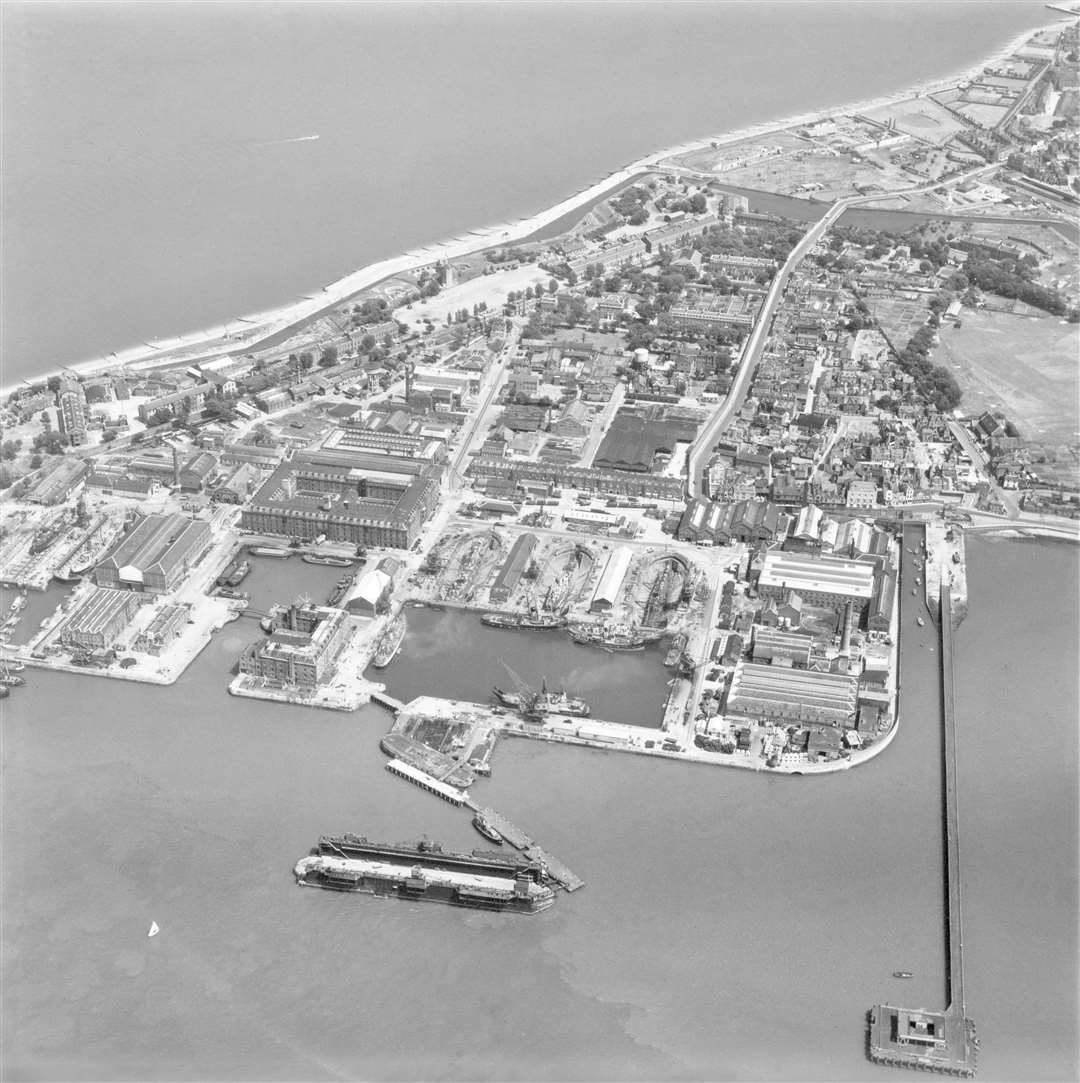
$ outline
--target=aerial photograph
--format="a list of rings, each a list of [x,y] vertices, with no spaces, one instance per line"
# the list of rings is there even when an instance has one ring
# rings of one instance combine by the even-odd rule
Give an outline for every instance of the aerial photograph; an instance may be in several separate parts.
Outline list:
[[[357,1081],[894,1083],[924,1072],[990,1081],[1076,1081],[1080,1069],[1080,0],[422,0],[1,1],[0,47],[0,1081]]]

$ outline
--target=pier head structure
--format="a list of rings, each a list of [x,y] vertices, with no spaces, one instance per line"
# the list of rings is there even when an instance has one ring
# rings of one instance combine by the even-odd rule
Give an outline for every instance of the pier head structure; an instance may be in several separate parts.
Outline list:
[[[956,761],[956,725],[954,705],[953,643],[954,619],[950,584],[943,582],[940,589],[940,651],[943,734],[946,918],[946,1006],[944,1010],[902,1007],[885,1003],[876,1005],[869,1011],[868,1055],[874,1062],[890,1066],[936,1072],[963,1077],[976,1075],[978,1043],[973,1022],[966,1017],[963,968],[963,943]]]

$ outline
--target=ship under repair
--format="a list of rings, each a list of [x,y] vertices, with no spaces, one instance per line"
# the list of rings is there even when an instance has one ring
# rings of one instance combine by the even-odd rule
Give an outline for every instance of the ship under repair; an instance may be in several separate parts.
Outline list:
[[[482,909],[532,914],[549,908],[556,899],[543,863],[522,855],[475,851],[467,854],[444,851],[437,843],[399,844],[373,843],[361,836],[322,836],[312,854],[300,860],[294,869],[298,884],[335,890],[437,902]]]

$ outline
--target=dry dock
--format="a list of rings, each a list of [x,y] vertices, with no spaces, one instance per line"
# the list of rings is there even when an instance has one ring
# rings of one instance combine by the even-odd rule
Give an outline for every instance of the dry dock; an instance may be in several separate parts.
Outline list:
[[[946,933],[946,1007],[944,1011],[905,1008],[886,1004],[876,1005],[869,1013],[868,1053],[872,1061],[889,1066],[933,1071],[959,1076],[971,1077],[976,1073],[978,1041],[973,1023],[966,1017],[964,993],[962,911],[956,764],[956,732],[953,657],[954,616],[950,586],[944,582],[941,587],[940,633],[941,653],[942,713],[944,732],[945,873],[947,893]]]

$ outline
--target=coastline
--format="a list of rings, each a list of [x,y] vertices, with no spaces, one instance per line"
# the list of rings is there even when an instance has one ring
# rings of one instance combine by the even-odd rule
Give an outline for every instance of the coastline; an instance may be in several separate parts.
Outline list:
[[[217,357],[250,352],[268,339],[288,333],[388,278],[429,266],[439,260],[460,258],[498,246],[517,243],[642,174],[670,167],[669,158],[715,145],[729,144],[800,124],[809,124],[839,113],[857,113],[953,87],[1012,54],[1035,34],[1062,25],[1069,17],[1062,13],[1059,17],[1023,31],[989,55],[965,69],[934,80],[926,80],[876,98],[832,105],[716,135],[709,135],[648,154],[592,182],[566,198],[530,216],[482,228],[366,265],[293,301],[201,330],[172,337],[159,342],[145,342],[102,356],[73,363],[0,387],[0,396],[7,397],[22,385],[70,370],[88,377],[121,366],[148,369],[184,362],[195,363]]]

